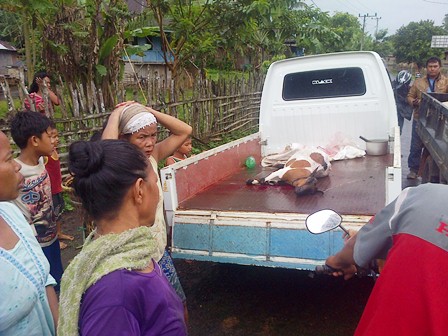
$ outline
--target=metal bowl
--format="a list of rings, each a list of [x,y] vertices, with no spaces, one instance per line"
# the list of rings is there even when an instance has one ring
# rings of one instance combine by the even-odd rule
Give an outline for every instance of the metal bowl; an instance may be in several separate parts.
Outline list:
[[[388,150],[388,140],[386,139],[378,139],[376,140],[370,140],[366,141],[366,154],[368,155],[375,156],[379,156],[387,154]]]

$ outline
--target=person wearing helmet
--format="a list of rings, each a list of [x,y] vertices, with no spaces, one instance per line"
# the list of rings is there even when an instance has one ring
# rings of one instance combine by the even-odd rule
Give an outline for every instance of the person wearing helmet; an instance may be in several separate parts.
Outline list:
[[[419,118],[419,107],[422,95],[422,92],[427,92],[448,93],[448,78],[441,74],[441,70],[442,66],[440,58],[436,57],[430,57],[426,63],[426,76],[416,79],[410,89],[407,98],[408,103],[413,107],[413,118],[410,151],[408,159],[408,165],[410,172],[407,176],[408,179],[417,179],[419,170],[422,151],[423,147],[423,143],[416,130],[417,126],[416,120]]]
[[[393,84],[394,90],[394,94],[397,110],[398,124],[400,128],[400,135],[402,132],[403,125],[404,123],[404,119],[411,120],[412,114],[412,107],[408,104],[407,100],[407,96],[410,88],[412,76],[408,71],[402,69],[397,75],[395,80]]]

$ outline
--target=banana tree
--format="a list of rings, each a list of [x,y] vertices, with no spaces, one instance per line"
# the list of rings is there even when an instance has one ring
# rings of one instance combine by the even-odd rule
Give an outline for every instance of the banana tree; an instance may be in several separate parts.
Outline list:
[[[65,84],[73,90],[83,91],[87,97],[93,94],[93,87],[102,89],[105,107],[110,107],[116,103],[120,80],[121,68],[121,58],[123,54],[124,40],[124,31],[130,15],[125,0],[78,0],[66,1],[59,0],[56,5],[57,10],[54,16],[48,20],[46,28],[43,33],[44,51],[44,57],[49,68],[61,75]]]

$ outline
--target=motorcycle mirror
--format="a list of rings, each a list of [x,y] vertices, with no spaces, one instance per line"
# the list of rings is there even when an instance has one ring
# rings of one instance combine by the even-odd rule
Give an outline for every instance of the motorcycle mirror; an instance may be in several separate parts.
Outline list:
[[[326,232],[334,229],[340,226],[342,222],[342,217],[338,213],[334,211],[329,209],[324,209],[326,210],[321,210],[309,215],[306,219],[305,222],[308,231],[314,234],[318,234]]]

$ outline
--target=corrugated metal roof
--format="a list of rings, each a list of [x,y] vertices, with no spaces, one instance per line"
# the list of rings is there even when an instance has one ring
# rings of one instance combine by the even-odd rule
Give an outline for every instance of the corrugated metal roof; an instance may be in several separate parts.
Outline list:
[[[0,41],[0,50],[7,50],[15,52],[17,51],[17,49],[8,43],[4,41]]]

